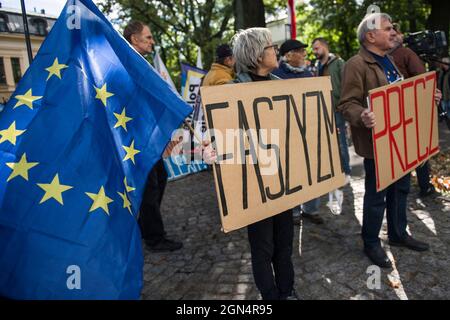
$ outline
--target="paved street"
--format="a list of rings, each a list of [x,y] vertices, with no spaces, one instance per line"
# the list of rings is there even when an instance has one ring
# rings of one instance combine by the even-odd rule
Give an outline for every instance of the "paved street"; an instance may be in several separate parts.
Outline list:
[[[352,158],[353,174],[351,183],[343,188],[344,194],[343,214],[334,216],[326,206],[327,196],[323,197],[320,212],[326,222],[322,225],[315,225],[306,220],[296,227],[293,259],[296,273],[296,289],[302,299],[450,299],[450,201],[439,198],[420,201],[417,197],[418,191],[414,177],[409,200],[409,210],[408,217],[410,232],[419,239],[430,243],[431,251],[420,253],[397,247],[390,248],[387,243],[386,224],[384,224],[381,234],[384,246],[395,265],[394,270],[382,271],[380,289],[369,289],[367,285],[369,261],[362,252],[362,242],[360,234],[362,218],[362,202],[364,191],[364,178],[361,159],[353,154]],[[253,282],[249,245],[247,239],[246,228],[226,234],[222,233],[214,186],[212,172],[203,172],[168,184],[163,204],[163,216],[169,237],[183,240],[184,249],[171,253],[152,253],[145,250],[144,285],[142,299],[259,299],[259,294]],[[450,150],[450,135],[448,129],[440,122],[441,150]]]

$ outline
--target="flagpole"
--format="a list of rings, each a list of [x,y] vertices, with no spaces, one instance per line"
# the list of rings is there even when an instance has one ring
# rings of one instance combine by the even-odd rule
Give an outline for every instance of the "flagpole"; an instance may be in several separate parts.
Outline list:
[[[201,144],[203,143],[202,139],[193,128],[185,119],[184,123],[189,129],[194,136],[199,142]]]
[[[21,0],[21,4],[22,14],[24,26],[25,39],[27,48],[29,64],[31,65],[33,58],[31,46],[30,34],[29,32],[28,23],[24,0]]]

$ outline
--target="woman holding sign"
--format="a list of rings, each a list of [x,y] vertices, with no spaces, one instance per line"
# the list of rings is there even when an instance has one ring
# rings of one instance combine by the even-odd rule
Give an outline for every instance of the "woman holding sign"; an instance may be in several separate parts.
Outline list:
[[[250,242],[254,280],[264,300],[298,299],[294,287],[294,271],[291,257],[292,253],[294,229],[292,211],[288,210],[248,226],[248,238]],[[233,55],[236,60],[235,66],[238,74],[235,83],[272,80],[280,79],[270,73],[278,67],[277,55],[278,49],[277,45],[272,44],[271,32],[265,28],[250,28],[238,32],[233,38]],[[211,146],[207,145],[204,152],[205,161],[210,163],[216,160],[216,155]]]

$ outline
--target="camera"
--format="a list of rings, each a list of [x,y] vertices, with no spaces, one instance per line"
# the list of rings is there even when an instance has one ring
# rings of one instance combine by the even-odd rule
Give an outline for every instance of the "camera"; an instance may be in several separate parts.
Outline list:
[[[441,31],[433,31],[426,30],[409,34],[404,40],[407,46],[412,50],[419,56],[425,60],[434,60],[439,59],[446,55],[446,50],[447,42],[445,32]]]

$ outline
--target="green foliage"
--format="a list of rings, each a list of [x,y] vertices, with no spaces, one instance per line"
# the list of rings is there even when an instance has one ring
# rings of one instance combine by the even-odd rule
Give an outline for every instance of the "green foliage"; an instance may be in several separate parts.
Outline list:
[[[115,15],[114,20],[122,29],[131,20],[139,20],[149,25],[160,49],[160,53],[175,83],[179,88],[180,76],[180,63],[185,62],[195,66],[197,59],[197,45],[201,48],[204,68],[208,68],[213,61],[216,46],[229,40],[233,34],[232,27],[233,9],[231,0],[205,0],[201,1],[193,0],[100,0],[100,7],[106,14]]]
[[[186,62],[195,66],[197,58],[197,46],[201,47],[204,68],[208,69],[213,61],[215,49],[218,44],[229,42],[234,32],[233,27],[234,23],[233,6],[234,0],[96,0],[100,7],[121,30],[131,20],[140,20],[148,24],[151,28],[160,50],[161,55],[175,83],[179,86],[180,78],[180,62]],[[381,11],[390,14],[394,21],[401,25],[403,32],[412,32],[424,30],[429,23],[432,4],[433,10],[440,9],[436,5],[437,1],[425,0],[317,0],[301,1],[297,0],[297,18],[298,38],[309,45],[315,37],[325,37],[330,43],[331,51],[346,59],[357,53],[359,46],[356,37],[356,29],[359,23],[366,13],[368,6],[374,4],[380,7]],[[264,0],[264,7],[266,14],[266,20],[272,20],[286,15],[287,0]]]
[[[310,43],[316,37],[320,36],[325,38],[329,41],[332,51],[347,59],[356,54],[359,46],[356,37],[356,30],[359,23],[366,13],[369,6],[373,4],[379,6],[382,12],[386,12],[392,17],[394,21],[400,23],[401,27],[404,32],[412,32],[425,29],[426,20],[430,12],[430,8],[429,4],[422,0],[381,0],[377,1],[371,0],[312,0],[305,4],[299,5],[297,9],[298,14],[297,16],[299,32],[299,37],[304,41]]]
[[[355,0],[311,0],[308,5],[303,5],[296,10],[299,14],[298,18],[299,34],[300,38],[310,44],[315,37],[323,37],[328,40],[331,50],[346,59],[353,55],[356,51],[358,46],[356,39],[356,27],[360,20],[359,8]]]

